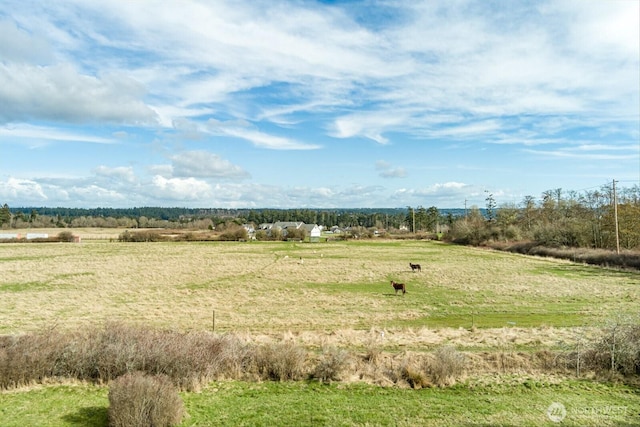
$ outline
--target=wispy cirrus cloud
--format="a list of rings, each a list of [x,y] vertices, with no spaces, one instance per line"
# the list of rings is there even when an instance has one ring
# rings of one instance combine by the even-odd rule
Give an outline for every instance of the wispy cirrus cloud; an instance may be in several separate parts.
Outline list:
[[[265,133],[257,130],[251,124],[244,120],[223,122],[211,119],[207,123],[207,131],[216,134],[224,135],[245,140],[258,147],[274,150],[315,150],[321,148],[320,145],[301,142],[290,138],[282,137]]]
[[[638,160],[638,151],[640,146],[626,146],[622,147],[618,146],[583,146],[574,147],[565,147],[554,150],[540,150],[524,149],[525,152],[545,157],[556,158],[594,160]]]
[[[21,143],[40,145],[52,141],[81,142],[100,144],[116,144],[120,142],[113,138],[107,138],[98,136],[88,133],[83,133],[72,130],[63,129],[58,127],[24,124],[12,124],[8,125],[0,126],[0,135],[3,139]]]

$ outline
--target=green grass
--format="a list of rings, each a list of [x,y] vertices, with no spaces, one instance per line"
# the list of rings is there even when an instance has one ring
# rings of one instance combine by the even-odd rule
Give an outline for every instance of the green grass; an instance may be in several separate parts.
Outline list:
[[[95,274],[91,272],[69,273],[53,275],[49,280],[41,281],[35,281],[12,283],[5,283],[0,285],[0,293],[5,292],[35,292],[51,290],[55,290],[73,287],[70,283],[85,276],[92,276]]]
[[[407,294],[396,294],[388,281],[381,283],[355,283],[345,284],[333,283],[317,284],[313,287],[331,295],[343,295],[345,299],[351,295],[370,296],[376,294],[388,300],[386,305],[399,311],[406,310],[422,311],[423,315],[417,318],[390,320],[388,326],[425,327],[439,328],[444,327],[472,327],[487,328],[516,326],[523,327],[554,326],[558,327],[583,326],[591,323],[600,316],[600,312],[594,310],[594,299],[588,295],[578,295],[560,298],[554,296],[532,299],[524,296],[514,304],[517,295],[506,294],[491,290],[471,292],[438,285],[416,283],[411,280],[402,280],[407,286]],[[626,301],[617,301],[621,306]]]
[[[0,286],[0,293],[5,292],[18,292],[39,291],[46,290],[50,285],[51,281],[31,281],[29,282],[9,283],[5,283]]]
[[[0,392],[0,423],[3,427],[24,426],[107,426],[108,388],[84,384],[72,385],[40,386],[36,388],[24,391],[20,390]]]
[[[218,382],[197,393],[181,393],[188,415],[181,426],[348,426],[365,425],[432,426],[507,425],[529,426],[550,425],[575,426],[602,426],[639,425],[640,397],[637,389],[628,386],[587,381],[542,381],[525,377],[507,376],[484,383],[479,381],[448,388],[437,388],[418,390],[387,388],[362,384],[338,385],[323,385],[315,382],[277,383]],[[57,385],[22,391],[0,392],[0,417],[3,427],[32,425],[43,426],[107,426],[107,388],[88,385],[61,386]],[[566,408],[566,416],[561,424],[551,423],[546,411],[553,402],[561,403]]]
[[[627,278],[633,283],[640,284],[640,276],[637,272],[602,268],[594,266],[590,266],[579,264],[565,264],[567,265],[547,266],[543,266],[533,269],[532,272],[543,275],[554,275],[559,277],[578,278],[587,278],[592,277],[595,275],[620,278]]]

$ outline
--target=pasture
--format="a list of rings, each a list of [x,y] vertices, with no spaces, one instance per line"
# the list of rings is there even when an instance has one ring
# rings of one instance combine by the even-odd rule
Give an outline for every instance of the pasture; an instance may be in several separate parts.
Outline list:
[[[429,242],[390,241],[338,242],[315,244],[282,242],[130,243],[85,240],[82,244],[0,244],[0,333],[16,333],[50,327],[68,328],[117,320],[188,330],[212,330],[215,310],[215,331],[275,335],[290,333],[302,336],[313,334],[369,333],[370,329],[394,331],[421,346],[420,337],[437,332],[447,335],[465,334],[440,329],[522,329],[535,335],[535,330],[598,325],[614,314],[635,313],[640,296],[639,273],[608,270],[561,261]],[[390,284],[392,280],[406,284],[407,295],[396,295]],[[422,262],[422,272],[413,272],[407,263],[412,260]]]
[[[119,321],[181,331],[208,331],[237,334],[252,342],[291,339],[314,352],[328,344],[357,353],[375,341],[383,353],[391,356],[409,352],[426,352],[448,343],[465,352],[526,351],[562,348],[595,331],[615,316],[636,314],[640,295],[640,273],[605,269],[562,261],[421,241],[354,241],[311,244],[290,242],[196,242],[126,243],[83,237],[83,243],[22,243],[0,244],[0,334],[18,334],[49,329],[70,330]],[[345,386],[363,394],[414,393],[409,399],[434,399],[451,414],[450,425],[490,422],[539,425],[539,411],[554,395],[577,399],[584,408],[592,385],[556,378],[552,387],[538,386],[534,395],[518,379],[513,387],[505,387],[503,375],[470,388],[477,378],[471,375],[468,384],[452,389],[424,391],[401,390],[391,391],[364,384],[320,387],[306,400],[300,391],[301,404],[336,406],[349,421],[343,425],[364,424],[368,418],[349,418],[354,404],[345,400]],[[245,394],[266,399],[265,404],[281,405],[276,397],[300,386],[233,384],[207,387],[202,394],[185,394],[185,401],[192,416],[203,413],[201,421],[213,415],[200,405],[224,406],[221,396],[234,400]],[[15,426],[27,419],[8,409],[11,402],[37,400],[41,393],[68,392],[68,385],[0,393],[0,412],[16,417]],[[625,412],[637,414],[640,405],[636,390],[600,384],[598,406],[613,408],[613,396],[624,402]],[[406,420],[397,424],[438,424],[432,413],[405,414],[406,408],[392,405],[373,417],[370,425],[387,424],[384,418],[395,411]],[[106,388],[81,386],[70,390],[87,390],[86,401],[104,405]],[[483,406],[480,401],[454,417],[456,407],[477,392],[493,403]],[[508,414],[531,398],[538,403],[517,423]],[[603,425],[623,418],[594,418],[585,413],[579,424]],[[319,424],[341,425],[317,407]],[[245,425],[272,424],[268,418],[244,420]],[[390,281],[405,283],[407,292],[396,294]],[[227,425],[244,424],[229,409]],[[72,418],[61,416],[59,425],[75,425]],[[283,419],[284,423],[308,420],[300,414],[300,418]],[[196,418],[184,425],[207,425]],[[421,271],[411,269],[409,262],[421,264]],[[311,397],[320,394],[333,404]],[[495,395],[492,383],[499,383],[499,393]],[[492,415],[495,408],[503,416]]]

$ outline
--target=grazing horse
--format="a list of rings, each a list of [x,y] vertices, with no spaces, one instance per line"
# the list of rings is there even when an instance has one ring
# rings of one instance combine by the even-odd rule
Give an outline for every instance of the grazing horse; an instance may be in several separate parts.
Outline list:
[[[401,290],[403,295],[406,293],[406,287],[404,283],[397,283],[393,281],[391,281],[391,284],[394,289],[396,294]]]
[[[420,264],[414,264],[410,262],[411,263],[409,263],[412,270],[413,271],[415,272],[417,270],[421,272],[421,268]]]

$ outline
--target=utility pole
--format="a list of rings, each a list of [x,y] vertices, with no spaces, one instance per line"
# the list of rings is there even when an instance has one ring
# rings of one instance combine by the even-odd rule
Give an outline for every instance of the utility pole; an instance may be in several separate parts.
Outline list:
[[[618,256],[620,253],[619,233],[618,216],[617,202],[616,185],[616,181],[614,178],[613,183],[613,192],[614,214],[615,227],[616,241],[616,249]]]

